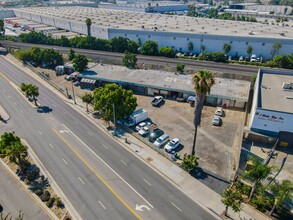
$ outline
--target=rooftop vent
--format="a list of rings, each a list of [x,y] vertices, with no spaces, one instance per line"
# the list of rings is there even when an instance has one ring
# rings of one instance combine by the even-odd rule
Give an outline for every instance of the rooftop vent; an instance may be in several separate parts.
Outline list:
[[[290,83],[284,82],[282,86],[283,90],[286,91],[293,91],[293,83]]]

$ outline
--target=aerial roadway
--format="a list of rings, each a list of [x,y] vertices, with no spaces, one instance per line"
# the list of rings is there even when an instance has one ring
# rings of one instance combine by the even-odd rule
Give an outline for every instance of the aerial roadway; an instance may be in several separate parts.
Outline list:
[[[19,68],[13,65],[0,55],[0,101],[11,117],[8,123],[14,130],[16,134],[27,141],[72,205],[71,210],[75,210],[79,215],[73,215],[75,219],[172,219],[204,219],[211,220],[216,218],[208,210],[192,200],[164,178],[124,148],[111,137],[71,107],[55,93],[30,76]],[[22,82],[27,83],[32,83],[38,86],[40,95],[38,99],[39,103],[50,108],[52,111],[48,113],[38,113],[13,85],[19,86]]]
[[[174,67],[178,64],[183,64],[189,68],[194,68],[195,72],[202,69],[206,69],[218,73],[225,73],[236,74],[251,76],[257,74],[259,67],[246,65],[232,64],[219,63],[208,61],[191,60],[189,59],[179,58],[175,59],[173,58],[157,57],[153,56],[137,55],[138,63],[144,63],[162,65],[169,65]],[[94,50],[74,48],[77,53],[81,53],[94,60],[101,60],[106,59],[115,61],[121,63],[124,54],[122,53],[111,52]],[[29,49],[34,46],[36,46],[45,49],[52,47],[62,53],[68,53],[71,48],[67,47],[62,47],[58,46],[35,44],[25,43],[10,41],[1,41],[1,45],[12,48]]]

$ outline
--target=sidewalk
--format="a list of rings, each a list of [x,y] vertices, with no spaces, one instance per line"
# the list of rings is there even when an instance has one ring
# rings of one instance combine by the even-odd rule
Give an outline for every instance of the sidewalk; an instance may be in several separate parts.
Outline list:
[[[131,152],[143,161],[150,167],[159,173],[190,198],[212,213],[220,219],[221,214],[225,208],[221,201],[221,196],[206,186],[173,163],[169,160],[140,141],[128,133],[125,133],[123,137],[115,137],[115,139]],[[34,73],[13,57],[6,57],[7,60],[15,65],[19,66],[23,70],[37,80],[42,84],[50,89],[54,92],[67,103],[94,123],[104,132],[113,137],[104,124],[100,122],[90,114],[86,112],[85,104],[77,96],[76,99],[77,105],[74,105],[73,100],[68,100],[55,89]],[[244,204],[241,213],[235,213],[229,209],[229,216],[233,219],[247,219],[263,220],[270,219],[250,206],[245,204]],[[124,137],[126,137],[129,143],[130,144],[125,143]],[[93,107],[89,106],[91,112]]]

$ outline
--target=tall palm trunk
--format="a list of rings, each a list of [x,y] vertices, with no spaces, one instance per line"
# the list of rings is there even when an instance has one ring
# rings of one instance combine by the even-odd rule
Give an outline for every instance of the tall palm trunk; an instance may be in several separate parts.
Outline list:
[[[88,36],[91,36],[91,32],[90,29],[91,25],[87,25],[87,28]]]
[[[38,105],[36,99],[36,97],[34,95],[33,97],[36,107]]]
[[[197,94],[196,97],[196,101],[194,113],[194,127],[195,125],[194,137],[193,144],[191,152],[192,155],[196,154],[195,153],[195,149],[197,133],[197,129],[201,122],[201,118],[203,106],[206,95],[204,94]]]
[[[86,103],[86,111],[88,112],[89,111],[88,108],[88,103]]]

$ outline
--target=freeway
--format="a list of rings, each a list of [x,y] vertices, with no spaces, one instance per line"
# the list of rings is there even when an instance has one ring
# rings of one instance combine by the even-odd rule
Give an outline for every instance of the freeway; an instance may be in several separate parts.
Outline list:
[[[78,213],[82,219],[208,219],[215,219],[208,211],[192,200],[166,180],[125,149],[115,141],[63,101],[60,97],[0,56],[0,70],[5,76],[0,77],[0,88],[1,94],[0,101],[12,117],[9,123],[13,123],[16,134],[26,139]],[[40,96],[38,100],[43,106],[48,106],[53,110],[49,113],[39,113],[12,87],[9,80],[18,85],[23,82],[36,84],[39,88]]]
[[[180,58],[178,59],[159,57],[139,55],[137,57],[139,63],[146,63],[162,65],[176,66],[178,64],[184,64],[186,67],[193,68],[197,71],[197,70],[206,69],[218,73],[227,73],[243,75],[251,76],[257,74],[259,67],[255,66],[244,65],[234,64],[229,64],[219,63],[204,61],[192,60]],[[124,54],[111,52],[92,50],[75,48],[76,53],[81,53],[95,60],[98,60],[106,58],[121,62]],[[52,47],[62,53],[68,53],[71,48],[65,47],[53,46],[36,44],[24,43],[9,41],[1,41],[2,45],[7,47],[14,48],[29,49],[33,46],[37,46],[44,49],[48,48],[52,48]]]

